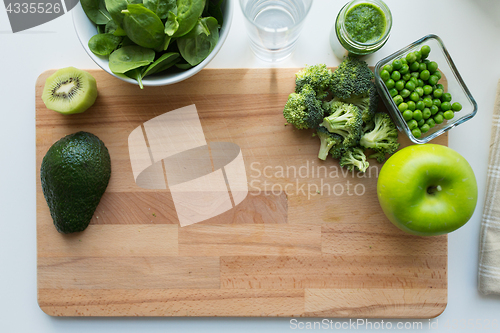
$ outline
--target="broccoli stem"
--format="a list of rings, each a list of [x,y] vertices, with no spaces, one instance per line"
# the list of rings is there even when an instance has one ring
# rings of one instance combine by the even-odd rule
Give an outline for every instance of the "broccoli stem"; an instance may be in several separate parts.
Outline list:
[[[328,140],[326,139],[324,140],[322,139],[320,144],[319,155],[318,153],[318,158],[322,160],[326,160],[327,157],[330,150],[333,146],[336,143],[332,140]]]

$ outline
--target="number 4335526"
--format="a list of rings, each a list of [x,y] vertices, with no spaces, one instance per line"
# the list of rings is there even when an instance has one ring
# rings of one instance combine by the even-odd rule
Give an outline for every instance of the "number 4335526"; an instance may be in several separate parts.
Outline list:
[[[6,13],[13,13],[17,14],[22,13],[24,14],[29,13],[33,14],[36,13],[43,14],[41,13],[51,14],[55,13],[56,14],[61,12],[63,10],[60,3],[51,4],[53,3],[9,3],[6,8]]]

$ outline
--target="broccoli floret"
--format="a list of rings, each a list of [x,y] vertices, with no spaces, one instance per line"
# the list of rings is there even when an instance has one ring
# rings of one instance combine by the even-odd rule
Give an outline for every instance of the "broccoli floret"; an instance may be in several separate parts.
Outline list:
[[[370,164],[366,161],[366,157],[363,151],[360,147],[352,147],[345,151],[345,152],[340,159],[340,167],[346,167],[349,171],[353,171],[355,168],[361,172],[365,172]]]
[[[295,92],[299,93],[306,84],[310,85],[317,93],[317,98],[321,99],[325,98],[328,94],[328,89],[330,85],[332,77],[332,71],[327,68],[325,64],[320,64],[316,65],[308,66],[296,73],[296,85]]]
[[[333,72],[330,89],[335,97],[342,99],[347,99],[365,94],[369,91],[372,86],[372,80],[374,76],[372,72],[364,61],[354,57],[346,57],[336,70]]]
[[[372,158],[376,159],[379,163],[383,163],[385,161],[386,157],[385,158],[385,153],[378,151],[368,156],[368,158]]]
[[[327,129],[331,133],[339,134],[343,139],[342,143],[347,147],[354,146],[358,144],[362,131],[362,124],[361,113],[357,107],[351,104],[338,102],[330,104],[330,109],[327,111],[330,115],[324,119],[321,125]]]
[[[370,121],[366,122],[363,123],[363,128],[362,130],[363,134],[364,134],[373,130],[375,126],[375,124],[373,118]]]
[[[335,145],[330,149],[330,153],[334,159],[340,159],[343,155],[350,147],[346,147],[343,143],[340,143]]]
[[[334,111],[346,104],[348,104],[349,103],[345,103],[337,99],[333,99],[329,101],[323,101],[322,105],[325,112],[325,117],[327,117],[331,115]]]
[[[377,110],[378,106],[378,95],[377,90],[374,83],[370,81],[370,87],[367,92],[359,95],[354,95],[346,99],[341,99],[335,96],[334,100],[349,103],[354,105],[358,107],[362,114],[362,119],[365,124],[369,123],[373,118]]]
[[[377,153],[384,154],[384,160],[386,153],[391,154],[395,152],[399,148],[398,137],[398,132],[389,115],[382,112],[377,112],[374,117],[374,129],[369,132],[363,134],[360,140],[360,145],[363,147],[372,149]],[[382,160],[379,156],[377,160]]]
[[[342,137],[336,134],[331,133],[324,127],[319,127],[316,131],[318,138],[319,136],[320,142],[320,148],[318,156],[318,158],[322,160],[326,160],[328,153],[332,147],[341,143],[342,141]]]
[[[316,94],[312,87],[306,84],[299,93],[291,93],[284,108],[283,114],[288,123],[293,124],[298,129],[317,128],[322,121],[324,116],[324,112],[321,101],[317,99]]]

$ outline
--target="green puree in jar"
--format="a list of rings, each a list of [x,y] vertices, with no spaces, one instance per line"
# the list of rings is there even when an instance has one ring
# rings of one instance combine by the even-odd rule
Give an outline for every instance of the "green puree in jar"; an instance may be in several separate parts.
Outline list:
[[[361,3],[350,9],[345,18],[345,23],[346,31],[348,32],[352,39],[360,43],[373,43],[380,39],[384,34],[386,26],[386,19],[384,14],[381,9],[374,5],[369,3]]]

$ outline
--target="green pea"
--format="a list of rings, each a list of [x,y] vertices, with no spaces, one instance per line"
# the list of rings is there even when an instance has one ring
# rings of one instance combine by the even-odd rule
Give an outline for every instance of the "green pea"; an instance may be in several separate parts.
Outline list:
[[[421,100],[420,100],[416,102],[416,109],[423,110],[425,109],[425,105],[423,101]]]
[[[409,81],[413,82],[415,85],[415,87],[418,83],[418,78],[416,76],[412,76]]]
[[[437,99],[433,99],[433,105],[435,105],[439,108],[440,108],[442,103],[441,100],[436,98]]]
[[[420,73],[417,71],[413,71],[415,72],[411,72],[411,77],[415,77],[415,79],[418,79],[420,77]]]
[[[451,103],[449,102],[442,102],[441,107],[440,107],[442,111],[446,111],[451,110]]]
[[[422,133],[427,133],[425,132],[429,131],[430,128],[428,124],[423,124],[420,128],[420,129]]]
[[[451,107],[454,112],[457,112],[461,110],[462,109],[462,105],[458,102],[454,102],[456,103],[453,103]]]
[[[427,70],[427,65],[424,63],[420,63],[419,67],[419,71],[421,72],[425,70]]]
[[[411,92],[407,89],[403,89],[402,91],[401,89],[400,95],[404,98],[406,98],[410,96]]]
[[[436,114],[433,119],[434,119],[435,123],[438,124],[439,124],[443,123],[444,119],[444,117],[442,115],[438,114]]]
[[[418,87],[423,87],[424,85],[424,81],[423,80],[419,78],[417,81],[418,83],[417,82]]]
[[[451,120],[454,116],[454,112],[451,110],[449,110],[445,112],[444,113],[443,115],[446,120]]]
[[[402,112],[406,111],[408,108],[408,104],[404,102],[402,104],[401,102],[398,106],[399,111]]]
[[[397,80],[399,81],[395,82],[395,88],[399,91],[403,90],[405,86],[405,82],[402,80]]]
[[[433,75],[434,75],[438,77],[438,80],[442,78],[442,75],[440,71],[437,71],[432,74]]]
[[[451,102],[452,98],[451,94],[449,93],[444,93],[441,98],[442,101],[445,102]]]
[[[420,73],[420,78],[425,81],[429,80],[430,76],[430,74],[429,70],[426,69],[421,72]]]
[[[416,128],[412,130],[412,135],[416,138],[417,138],[421,137],[421,130],[418,128]]]
[[[415,92],[417,92],[420,98],[421,97],[422,97],[424,93],[424,91],[422,87],[419,86],[415,88]]]
[[[430,109],[428,108],[424,108],[422,112],[423,119],[427,119],[430,118],[431,114],[432,116]]]
[[[425,124],[425,119],[421,119],[421,120],[417,122],[418,126],[420,127]]]
[[[423,99],[424,104],[425,106],[430,108],[433,104],[433,102],[431,98],[427,97]]]
[[[423,119],[423,115],[421,110],[417,110],[413,111],[413,119],[414,119],[418,122]]]
[[[421,51],[422,57],[427,57],[430,53],[431,50],[429,46],[427,45],[423,45],[421,48],[420,53]]]
[[[409,66],[407,64],[403,64],[399,70],[399,72],[403,75],[407,73],[409,73]]]
[[[416,120],[413,119],[407,122],[407,123],[410,130],[412,130],[418,127],[418,124]]]
[[[395,81],[397,81],[401,79],[401,74],[398,72],[400,71],[394,70],[391,75],[391,78]]]
[[[427,66],[427,68],[432,75],[438,68],[438,64],[434,61],[431,61]]]
[[[402,64],[400,60],[398,59],[394,59],[392,63],[393,69],[395,70],[399,70],[402,66]]]
[[[411,76],[412,75],[408,72],[409,73],[405,73],[402,77],[402,80],[406,81],[405,82],[410,80]]]
[[[385,70],[390,73],[392,73],[393,69],[393,66],[390,64],[388,64],[384,66],[383,69],[384,70]]]
[[[393,80],[389,78],[386,82],[385,80],[385,84],[388,89],[390,89],[394,88],[395,84],[394,80]]]
[[[427,95],[431,94],[433,90],[432,88],[433,87],[429,85],[425,85],[423,86],[424,94]]]
[[[436,87],[436,89],[440,89],[444,91],[444,86],[441,84],[437,84]]]
[[[406,82],[405,87],[407,89],[410,91],[414,91],[416,87],[416,85],[413,81],[409,80],[411,81]]]
[[[437,88],[437,90],[436,88],[433,92],[433,96],[436,98],[441,98],[441,97],[444,92],[442,89]]]
[[[382,70],[380,74],[380,77],[384,82],[390,79],[391,78],[391,74],[387,71],[386,70]]]
[[[428,66],[428,65],[430,62],[430,60],[429,59],[425,59],[423,62]]]
[[[389,95],[390,93],[391,97],[394,97],[399,94],[398,90],[395,88],[393,88],[389,90]]]
[[[418,102],[420,99],[420,97],[418,93],[414,91],[414,93],[413,91],[410,95],[410,100],[414,102]]]
[[[411,71],[419,71],[420,65],[418,61],[414,61],[416,62],[411,63],[409,67]]]
[[[398,105],[404,102],[404,100],[402,96],[401,95],[397,95],[393,97],[393,99],[396,105]]]
[[[414,53],[412,52],[411,52],[406,55],[406,59],[408,63],[409,64],[410,64],[416,61],[416,57]]]
[[[432,105],[430,108],[431,114],[434,115],[438,113],[439,111],[439,107],[435,105]]]
[[[436,75],[431,75],[428,80],[428,82],[431,86],[432,85],[438,84],[437,83],[439,79]]]
[[[422,51],[418,51],[418,50],[414,52],[414,53],[416,57],[416,61],[420,61],[422,57],[421,52]]]
[[[408,110],[414,111],[416,109],[416,105],[414,101],[410,100],[411,101],[407,101],[408,106]]]
[[[400,60],[403,65],[407,64],[407,61],[405,57],[401,58]]]
[[[429,125],[430,128],[434,127],[436,124],[434,120],[435,119],[430,118],[428,120],[427,118],[426,124]]]
[[[412,120],[413,114],[413,112],[409,110],[407,110],[403,112],[403,117],[407,122],[411,120]]]

